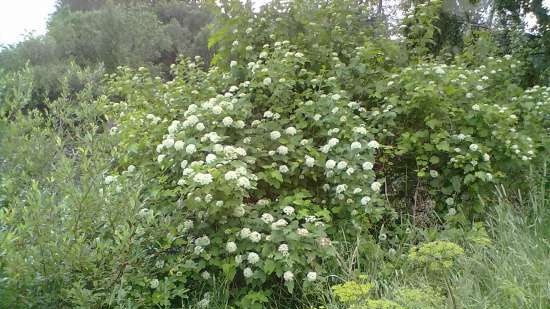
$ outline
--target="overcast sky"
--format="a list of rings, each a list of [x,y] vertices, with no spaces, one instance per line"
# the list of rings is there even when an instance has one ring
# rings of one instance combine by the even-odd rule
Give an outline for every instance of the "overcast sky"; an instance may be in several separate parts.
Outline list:
[[[26,33],[32,32],[36,35],[44,34],[46,30],[46,24],[48,17],[55,9],[55,4],[56,0],[0,0],[0,45],[17,43],[23,39]],[[257,6],[270,0],[255,0]],[[544,0],[546,7],[550,7],[550,0]]]

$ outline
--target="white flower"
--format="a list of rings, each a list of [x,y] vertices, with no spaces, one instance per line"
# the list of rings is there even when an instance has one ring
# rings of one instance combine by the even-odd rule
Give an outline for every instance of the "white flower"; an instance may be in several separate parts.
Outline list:
[[[282,254],[284,256],[288,256],[289,252],[289,248],[287,244],[280,244],[278,248],[278,252]]]
[[[345,184],[339,184],[341,185],[337,185],[335,191],[336,189],[336,193],[341,193],[346,191],[347,189],[347,185]]]
[[[434,170],[430,170],[429,172],[431,177],[435,178],[439,176],[439,175],[438,171]]]
[[[261,219],[264,223],[268,224],[273,222],[274,221],[274,217],[270,214],[268,213],[264,213],[263,215],[262,213]]]
[[[327,160],[325,166],[328,169],[332,169],[336,166],[336,162],[335,161],[330,159],[331,160]]]
[[[232,253],[236,251],[237,250],[237,246],[235,242],[234,242],[231,241],[226,244],[226,251],[230,253]]]
[[[255,231],[253,232],[249,235],[249,238],[252,242],[257,243],[261,240],[262,237],[260,233]]]
[[[341,96],[338,94],[334,94],[333,96],[332,94],[332,99],[336,101],[339,100],[340,100]]]
[[[208,173],[198,173],[193,177],[193,181],[201,185],[207,185],[211,183],[212,183],[213,179],[212,175]]]
[[[362,127],[355,127],[354,129],[353,127],[353,132],[359,134],[363,135],[367,134],[367,132],[366,128]]]
[[[279,220],[271,224],[271,228],[274,229],[278,229],[279,227],[283,227],[288,225],[288,223],[287,221],[283,219],[279,219]]]
[[[472,107],[472,110],[477,111],[481,110],[480,109],[480,106],[478,104],[474,104]]]
[[[264,118],[269,118],[273,117],[273,113],[272,112],[268,110],[269,111],[264,112]]]
[[[367,161],[363,163],[362,166],[363,170],[372,170],[374,165],[373,164],[373,163]]]
[[[452,216],[456,215],[456,209],[454,208],[450,208],[448,212],[449,217],[450,216]]]
[[[339,139],[335,138],[330,138],[327,144],[328,145],[330,146],[328,147],[333,147],[339,143]]]
[[[187,152],[185,153],[192,154],[196,152],[196,146],[193,144],[189,144],[189,146],[188,144],[185,150]]]
[[[231,61],[230,63],[230,67],[235,67],[237,65],[237,61]]]
[[[209,278],[211,277],[208,271],[204,271],[203,273],[202,271],[201,277],[205,280],[211,279]]]
[[[228,181],[234,180],[238,178],[238,176],[239,176],[237,172],[233,171],[229,171],[224,175],[224,179]]]
[[[364,207],[365,206],[370,202],[371,198],[367,196],[365,196],[361,199],[361,203]]]
[[[231,117],[227,116],[228,117],[223,118],[222,122],[224,126],[228,127],[232,125],[233,123],[233,119]]]
[[[238,178],[237,182],[238,186],[245,188],[249,188],[251,187],[249,179],[243,176],[243,177]]]
[[[480,147],[476,144],[471,144],[469,147],[470,150],[473,151],[477,151],[479,148]]]
[[[237,265],[241,264],[243,258],[242,255],[236,255],[235,258],[235,262]]]
[[[244,239],[244,238],[248,238],[251,232],[252,231],[248,228],[243,228],[239,233],[240,237]]]
[[[175,145],[173,144],[175,143],[174,139],[170,138],[167,138],[167,139],[163,141],[163,143],[164,147],[169,148],[170,148]]]
[[[249,252],[247,256],[247,261],[251,264],[256,264],[260,259],[259,255],[257,253],[253,252]]]
[[[167,155],[162,154],[158,156],[157,159],[158,163],[161,163],[164,159],[166,156]]]
[[[286,155],[288,152],[288,148],[285,146],[282,145],[278,147],[276,151],[281,155]]]
[[[316,281],[317,277],[317,273],[315,272],[308,272],[306,276],[306,277],[309,282],[313,282]]]
[[[295,210],[294,208],[290,206],[287,206],[283,208],[283,212],[287,215],[290,216],[294,214]]]
[[[445,200],[446,204],[450,206],[454,205],[454,199],[451,197],[450,197]]]
[[[345,161],[340,161],[339,163],[338,161],[337,168],[337,169],[342,170],[346,168],[347,166],[347,162]]]
[[[106,176],[104,180],[105,184],[109,185],[110,184],[114,182],[114,180],[115,182],[117,178],[116,176],[112,176],[108,175],[110,176]]]
[[[204,298],[198,302],[197,305],[198,308],[208,308],[210,303],[210,299],[208,298]]]
[[[248,267],[243,270],[243,274],[245,278],[249,278],[253,276],[253,272],[251,268]]]
[[[298,228],[297,230],[297,234],[301,236],[306,236],[310,233],[309,232],[307,229],[303,228]]]
[[[294,274],[290,271],[286,271],[283,275],[284,280],[287,281],[292,281],[294,278]]]
[[[179,140],[175,142],[174,145],[174,149],[177,150],[183,150],[184,146],[185,145],[183,141],[179,141]]]
[[[208,154],[205,159],[207,164],[210,164],[216,160],[217,156],[214,154]]]
[[[289,127],[285,129],[285,133],[292,136],[296,134],[297,132],[296,128],[292,127]]]
[[[279,172],[283,174],[284,174],[289,172],[289,168],[285,165],[281,165],[280,167],[279,165]]]
[[[367,145],[367,147],[374,149],[376,149],[380,147],[380,145],[377,141],[374,140],[370,141]]]
[[[357,149],[361,149],[362,146],[361,143],[357,142],[353,142],[351,145],[351,149],[353,150]]]
[[[489,161],[490,159],[490,155],[486,153],[484,154],[483,155],[483,160],[485,161]]]
[[[307,155],[305,157],[305,165],[308,167],[313,167],[315,163],[315,159],[314,158]]]
[[[382,186],[380,182],[379,182],[376,181],[371,184],[371,189],[376,192],[377,192],[381,189],[381,185]]]
[[[272,81],[270,77],[268,77],[263,80],[263,84],[267,86],[271,84]]]
[[[197,129],[195,130],[202,131],[206,128],[205,127],[203,123],[197,123],[195,127]]]
[[[281,136],[280,132],[276,131],[272,131],[270,134],[270,138],[273,140],[276,140],[281,137]]]
[[[236,207],[233,210],[233,216],[238,217],[242,217],[245,213],[245,208],[241,205]]]
[[[204,247],[208,246],[211,242],[208,236],[204,235],[205,236],[200,237],[195,240],[195,244],[198,246]]]
[[[157,279],[153,279],[152,281],[151,279],[150,286],[152,289],[156,289],[159,285],[159,280]]]
[[[129,165],[127,169],[128,174],[129,173],[133,173],[134,172],[136,167],[133,165]]]

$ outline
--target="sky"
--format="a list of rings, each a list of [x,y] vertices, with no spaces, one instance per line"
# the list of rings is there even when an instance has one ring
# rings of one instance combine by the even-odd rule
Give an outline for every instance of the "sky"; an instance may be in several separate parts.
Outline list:
[[[54,12],[56,0],[0,0],[0,45],[13,44],[23,40],[26,34],[31,32],[37,35],[45,34],[47,21],[49,15]],[[267,2],[270,0],[254,0],[256,6]],[[544,0],[544,5],[550,9],[550,0]]]

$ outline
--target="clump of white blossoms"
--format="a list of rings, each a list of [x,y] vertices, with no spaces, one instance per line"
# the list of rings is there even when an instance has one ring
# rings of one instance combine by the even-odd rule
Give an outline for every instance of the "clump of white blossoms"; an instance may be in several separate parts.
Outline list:
[[[292,281],[294,278],[294,274],[290,271],[285,271],[285,273],[283,275],[284,280],[287,281]]]
[[[249,252],[247,256],[247,261],[251,264],[257,264],[255,263],[259,262],[260,258],[258,254],[254,252]]]
[[[231,241],[226,244],[226,251],[230,253],[232,253],[236,251],[237,250],[237,246],[235,242],[234,242]]]
[[[198,173],[193,177],[193,181],[201,185],[207,185],[211,183],[212,183],[213,179],[212,175],[208,173]]]
[[[380,145],[377,141],[373,140],[371,141],[367,144],[367,148],[368,147],[372,149],[377,149],[381,146]]]
[[[313,157],[306,155],[305,156],[305,165],[308,167],[313,167],[315,164],[315,159]]]
[[[278,131],[273,131],[270,133],[270,137],[272,140],[276,140],[280,138],[281,136],[280,132]]]
[[[272,215],[268,213],[264,213],[263,215],[262,213],[261,219],[264,223],[269,224],[273,222],[274,221],[274,217]]]
[[[294,214],[295,210],[294,208],[290,206],[287,206],[283,208],[283,212],[288,216],[290,216]]]
[[[380,191],[382,184],[379,182],[376,181],[371,184],[371,189],[375,192],[376,192]]]
[[[243,275],[245,278],[249,278],[253,276],[254,273],[253,272],[251,268],[250,267],[246,267],[243,271]]]
[[[306,278],[309,282],[313,282],[317,280],[317,273],[315,272],[308,272],[306,276]]]
[[[278,248],[278,252],[282,254],[284,256],[288,256],[289,254],[289,248],[287,244],[280,244]]]

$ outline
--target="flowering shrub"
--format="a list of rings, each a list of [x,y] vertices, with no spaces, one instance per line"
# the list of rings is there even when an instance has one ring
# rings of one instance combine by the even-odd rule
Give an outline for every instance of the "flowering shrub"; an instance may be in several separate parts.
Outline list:
[[[187,267],[194,272],[195,281],[208,283],[215,276],[253,287],[273,286],[273,280],[279,280],[292,292],[296,281],[307,285],[323,276],[323,260],[332,255],[331,239],[337,232],[358,230],[361,225],[375,223],[383,212],[379,195],[382,185],[373,172],[375,153],[380,146],[358,114],[363,109],[334,84],[334,78],[316,74],[306,69],[304,55],[286,42],[275,44],[273,53],[262,52],[261,57],[245,66],[234,63],[230,73],[221,73],[215,68],[202,73],[194,62],[185,62],[174,68],[177,78],[165,84],[159,83],[144,73],[124,71],[113,82],[114,95],[126,97],[126,101],[107,105],[117,124],[115,136],[120,139],[120,147],[126,149],[120,159],[121,164],[131,164],[146,173],[158,187],[150,192],[151,208],[165,215],[177,217],[180,224],[174,227],[173,238],[183,240],[179,251],[189,254]],[[153,92],[157,98],[145,97]],[[203,82],[213,86],[202,87]]]

